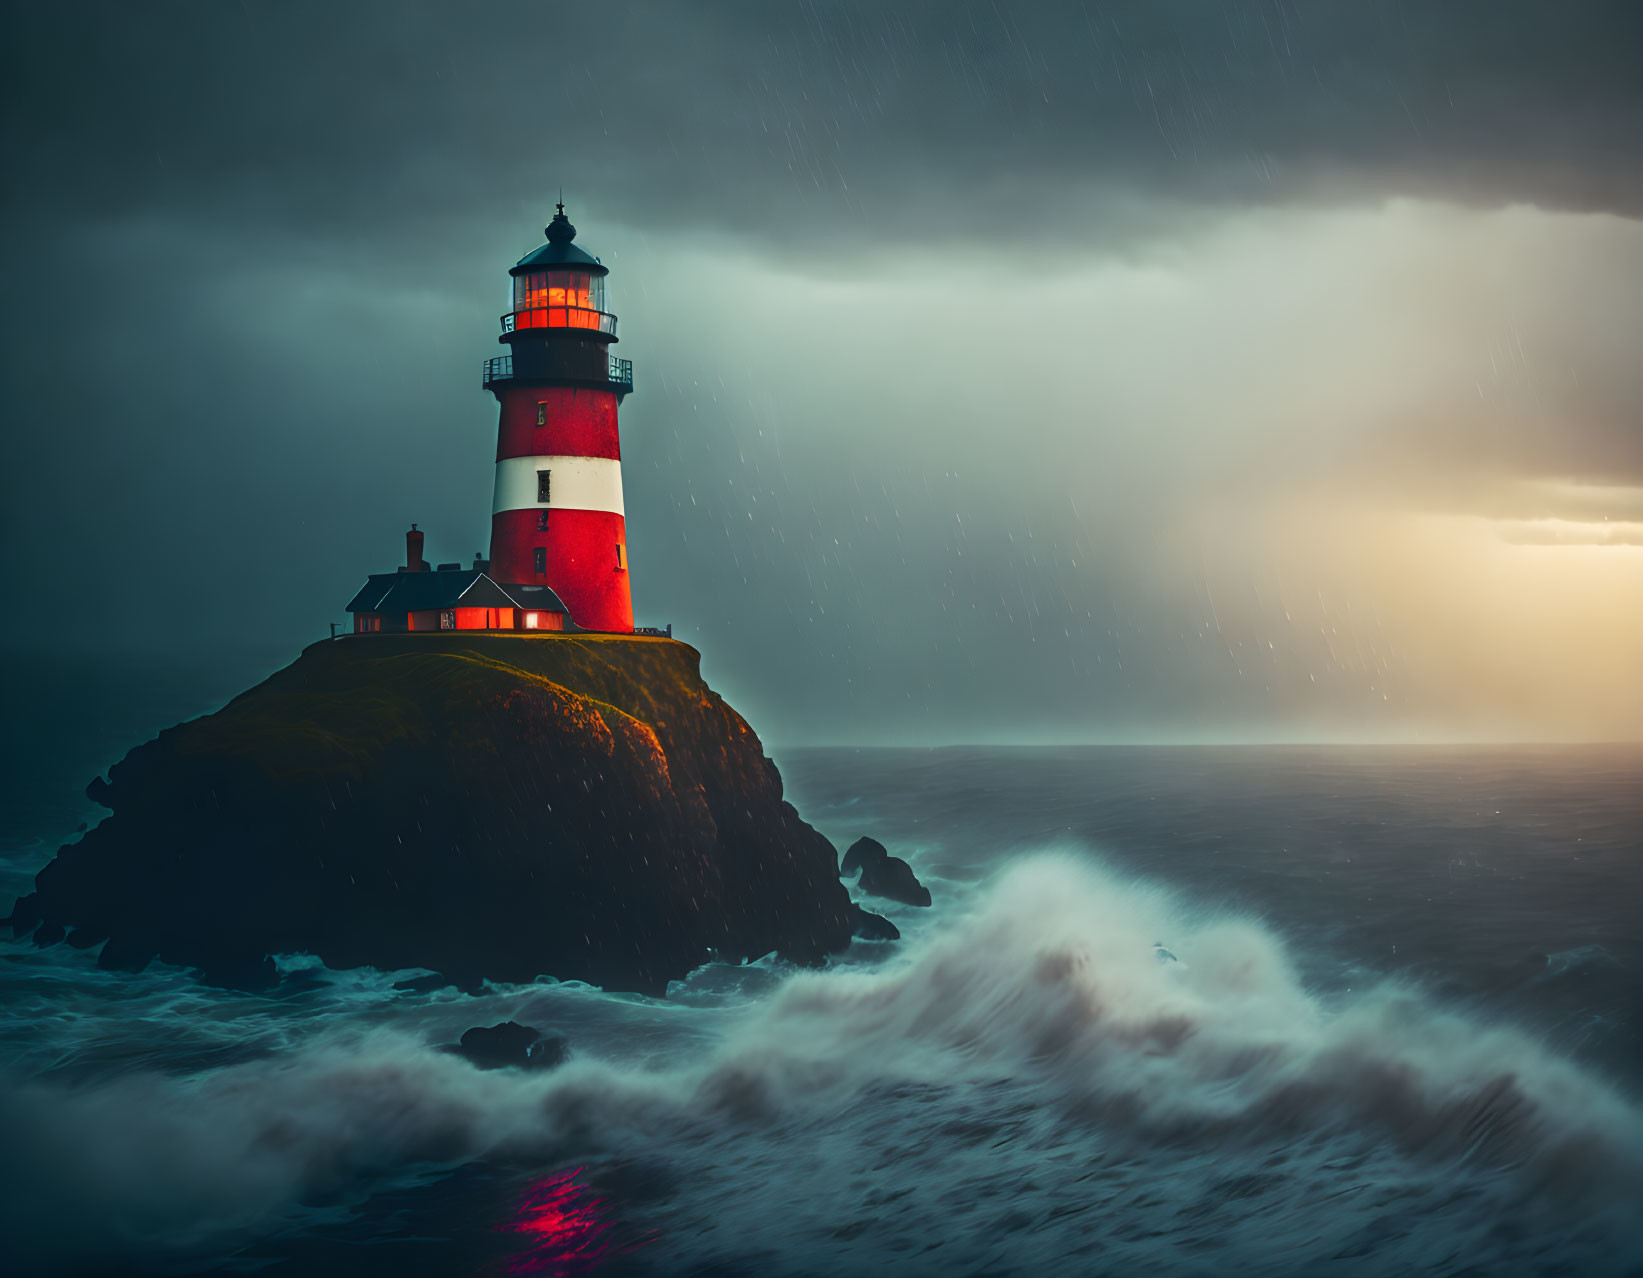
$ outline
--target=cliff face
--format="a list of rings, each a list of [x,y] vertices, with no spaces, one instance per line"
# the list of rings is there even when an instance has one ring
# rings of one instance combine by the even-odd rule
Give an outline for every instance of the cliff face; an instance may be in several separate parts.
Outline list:
[[[267,975],[269,953],[311,951],[331,966],[426,967],[459,979],[528,980],[542,974],[655,993],[714,953],[734,961],[775,951],[808,963],[849,943],[850,907],[832,845],[783,801],[780,776],[746,722],[701,680],[696,650],[673,640],[630,637],[404,635],[349,638],[319,645],[215,714],[171,728],[134,750],[87,791],[113,814],[58,854],[14,912],[14,926],[48,942],[67,928],[70,944],[104,944],[103,966],[134,969],[156,956],[241,984]]]

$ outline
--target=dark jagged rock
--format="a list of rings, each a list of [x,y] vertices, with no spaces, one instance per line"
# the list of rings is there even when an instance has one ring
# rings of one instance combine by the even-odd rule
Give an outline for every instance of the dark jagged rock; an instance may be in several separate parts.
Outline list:
[[[37,927],[41,919],[35,894],[29,894],[16,901],[8,921],[14,938],[21,938],[27,935]]]
[[[55,921],[47,920],[34,931],[33,942],[36,946],[42,948],[54,945],[60,942],[65,938],[66,932],[64,925]]]
[[[889,856],[888,851],[883,844],[872,838],[864,836],[860,838],[846,850],[840,866],[840,875],[847,878],[863,870],[869,865],[881,863]]]
[[[900,939],[899,929],[889,920],[878,914],[863,909],[858,905],[852,902],[853,935],[862,939],[891,941]]]
[[[259,991],[272,989],[278,982],[278,973],[272,958],[268,955],[254,956],[249,953],[231,951],[224,953],[205,956],[198,964],[199,975],[207,983],[239,990]]]
[[[932,901],[930,891],[921,884],[906,861],[890,855],[882,844],[868,836],[857,840],[847,851],[840,868],[841,877],[847,877],[860,869],[858,885],[861,891],[914,906],[930,906]]]
[[[568,1055],[568,1046],[563,1036],[545,1035],[539,1029],[509,1021],[489,1027],[474,1027],[465,1032],[457,1045],[447,1050],[461,1056],[482,1069],[517,1067],[532,1069],[549,1069],[562,1064]]]
[[[139,935],[131,938],[119,935],[111,936],[98,955],[98,967],[111,971],[140,972],[156,957],[156,948],[142,939]]]
[[[712,951],[733,962],[772,953],[808,965],[849,944],[853,919],[831,845],[782,799],[781,779],[749,725],[701,681],[696,651],[674,640],[607,636],[468,636],[432,634],[352,638],[310,646],[296,662],[212,715],[171,728],[133,751],[87,791],[113,814],[60,852],[13,911],[14,926],[109,937],[97,960],[105,969],[137,970],[156,957],[235,985],[272,979],[269,954],[311,952],[333,967],[428,968],[461,987],[547,976],[660,995]]]

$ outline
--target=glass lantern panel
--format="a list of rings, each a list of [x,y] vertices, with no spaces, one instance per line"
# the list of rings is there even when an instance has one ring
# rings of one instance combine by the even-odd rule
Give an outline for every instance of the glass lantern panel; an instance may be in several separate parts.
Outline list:
[[[514,279],[515,328],[568,327],[608,330],[609,326],[602,315],[605,303],[605,278],[586,271],[563,271],[535,272]]]

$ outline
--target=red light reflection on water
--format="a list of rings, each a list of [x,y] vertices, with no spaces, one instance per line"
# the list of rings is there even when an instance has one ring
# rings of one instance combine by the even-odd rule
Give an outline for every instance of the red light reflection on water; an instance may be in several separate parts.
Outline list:
[[[613,1256],[629,1249],[615,1243],[606,1200],[595,1197],[575,1179],[585,1170],[581,1167],[534,1181],[517,1205],[513,1218],[497,1226],[499,1230],[521,1235],[525,1248],[504,1265],[501,1272],[511,1275],[534,1275],[570,1278],[591,1273]]]

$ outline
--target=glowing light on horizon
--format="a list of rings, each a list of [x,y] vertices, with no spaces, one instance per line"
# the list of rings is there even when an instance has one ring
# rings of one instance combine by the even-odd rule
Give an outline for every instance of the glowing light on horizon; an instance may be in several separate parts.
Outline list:
[[[1643,522],[1629,521],[1590,521],[1551,517],[1538,519],[1496,520],[1496,531],[1501,540],[1514,546],[1537,547],[1616,549],[1643,549]]]
[[[1516,509],[1492,511],[1492,524],[1499,539],[1515,546],[1588,547],[1603,549],[1643,547],[1643,486],[1593,483],[1566,479],[1523,480],[1500,499]]]

